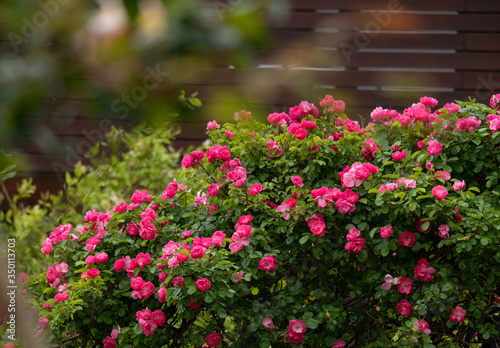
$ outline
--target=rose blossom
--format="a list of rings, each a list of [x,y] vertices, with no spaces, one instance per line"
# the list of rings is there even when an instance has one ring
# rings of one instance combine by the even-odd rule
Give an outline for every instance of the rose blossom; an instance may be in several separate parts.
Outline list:
[[[289,327],[294,333],[298,334],[302,334],[306,332],[306,326],[301,320],[295,319],[297,320],[290,320],[289,323]]]
[[[201,291],[205,291],[211,288],[211,283],[208,279],[204,278],[198,278],[196,282],[196,287]]]
[[[324,222],[320,220],[315,220],[317,221],[312,222],[310,226],[310,229],[312,233],[318,236],[323,236],[325,233],[325,228],[326,226]]]
[[[405,232],[400,235],[399,240],[400,245],[404,247],[411,247],[415,244],[416,240],[414,233],[410,232]]]
[[[406,317],[412,314],[412,307],[410,303],[406,300],[402,300],[397,304],[396,308],[400,314]]]
[[[258,264],[260,270],[269,271],[273,270],[277,268],[277,260],[275,256],[267,255],[259,262],[259,266]]]
[[[209,347],[214,348],[212,347],[216,347],[220,344],[221,340],[221,337],[219,333],[215,332],[206,336],[205,341]]]
[[[465,181],[463,180],[461,181],[455,181],[453,185],[454,190],[457,191],[461,190],[465,185]]]
[[[452,311],[450,315],[449,320],[453,322],[463,322],[466,314],[466,311],[462,309],[459,305],[452,310]]]
[[[274,327],[274,325],[272,319],[273,318],[267,317],[265,319],[264,317],[262,324],[263,322],[263,326],[269,329],[273,329]]]
[[[444,186],[443,186],[440,185],[433,188],[432,191],[433,196],[439,199],[444,200],[445,198],[448,194],[448,192]]]
[[[398,161],[406,157],[406,151],[404,149],[401,151],[396,151],[396,152],[392,154],[392,158],[394,161]]]
[[[427,281],[431,281],[434,277],[435,269],[431,267],[430,266],[428,262],[425,258],[421,258],[418,262],[417,266],[414,267],[414,274],[415,280],[422,279],[420,280]]]
[[[394,278],[389,274],[387,274],[384,279],[386,283],[382,284],[381,288],[388,291],[389,290],[390,290],[392,285],[397,285],[399,282],[399,278]]]
[[[432,156],[439,154],[442,150],[442,145],[436,140],[430,140],[427,144],[427,152]]]
[[[345,347],[345,342],[341,340],[339,340],[333,344],[331,348],[341,348]]]
[[[302,178],[298,175],[294,176],[292,176],[291,179],[294,184],[299,187],[303,187],[304,186],[302,180]]]
[[[403,277],[399,279],[399,283],[397,284],[397,288],[400,293],[405,294],[410,294],[413,290],[413,289],[412,285],[413,281],[411,278],[407,277]]]
[[[438,228],[439,233],[438,233],[441,238],[449,238],[449,233],[450,227],[447,225],[440,225]]]
[[[420,332],[427,333],[425,334],[430,335],[431,331],[429,328],[429,324],[424,320],[420,319],[421,320],[418,320],[416,324],[412,325],[418,327]]]
[[[389,238],[391,235],[393,230],[392,226],[386,226],[381,228],[380,234],[382,238]]]

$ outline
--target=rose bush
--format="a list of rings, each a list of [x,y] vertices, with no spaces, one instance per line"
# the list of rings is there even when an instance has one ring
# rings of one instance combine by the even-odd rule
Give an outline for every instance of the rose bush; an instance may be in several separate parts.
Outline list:
[[[84,229],[76,230],[70,224],[56,229],[43,244],[52,266],[45,274],[31,276],[28,282],[34,297],[32,301],[43,324],[38,333],[59,346],[182,347],[236,345],[267,348],[299,344],[303,347],[455,347],[479,344],[498,338],[499,271],[500,216],[498,170],[500,159],[497,95],[489,106],[468,102],[451,103],[437,109],[437,100],[426,97],[402,112],[378,108],[370,115],[374,122],[363,128],[344,114],[344,104],[328,96],[321,101],[322,113],[310,102],[302,102],[285,113],[269,115],[269,125],[253,120],[249,112],[235,113],[236,124],[219,125],[213,120],[206,129],[212,143],[203,151],[192,151],[181,162],[191,170],[165,185],[165,192],[136,191],[129,201],[120,203],[110,212],[87,211]],[[205,192],[191,191],[203,179]]]

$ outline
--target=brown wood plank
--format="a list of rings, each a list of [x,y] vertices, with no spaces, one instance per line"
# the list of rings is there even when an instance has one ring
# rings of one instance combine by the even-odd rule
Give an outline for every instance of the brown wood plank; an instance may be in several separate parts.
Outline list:
[[[238,69],[216,68],[208,78],[210,85],[251,85],[268,87],[275,86],[312,86],[320,84],[341,87],[374,86],[436,87],[446,88],[475,89],[486,80],[500,89],[500,73],[472,72],[444,72],[426,73],[409,71],[405,72],[395,71],[311,71],[261,68],[245,69]],[[179,79],[178,84],[190,83]]]
[[[452,92],[433,92],[432,89],[395,91],[373,90],[360,90],[352,88],[312,88],[309,86],[257,86],[250,92],[246,91],[240,86],[207,86],[199,85],[195,88],[200,91],[200,96],[204,96],[205,100],[215,104],[217,103],[232,102],[232,94],[240,94],[240,103],[256,103],[266,101],[267,105],[272,105],[275,103],[281,105],[292,106],[298,104],[302,100],[309,100],[310,102],[317,103],[323,98],[325,94],[337,95],[336,99],[342,99],[350,103],[352,107],[381,106],[391,106],[406,107],[417,101],[423,95],[433,96],[434,95],[439,96],[438,100],[444,103],[452,101],[458,98],[466,98],[469,96],[475,97],[475,90],[468,90]]]
[[[276,30],[272,32],[272,38],[266,48],[273,48],[277,49],[286,48],[290,48],[337,47],[342,44],[358,45],[364,48],[388,48],[411,49],[447,49],[475,51],[500,51],[500,33],[469,33],[447,34],[422,34],[386,33],[370,34],[358,32],[344,32],[332,33],[290,30]]]
[[[283,64],[287,66],[305,67],[315,67],[319,68],[328,67],[381,67],[404,68],[422,68],[443,69],[480,70],[486,71],[491,70],[500,70],[500,53],[467,52],[449,53],[379,52],[359,52],[357,47],[347,44],[339,47],[340,51],[336,51],[313,49],[297,49],[281,50],[279,55],[272,55],[273,51],[263,50],[261,52],[265,58],[262,63],[271,64]]]
[[[498,32],[500,29],[500,14],[481,13],[446,14],[437,14],[425,15],[417,13],[401,12],[395,13],[359,12],[326,13],[304,12],[292,12],[289,17],[288,21],[282,24],[279,22],[271,22],[271,28],[302,29],[320,28],[325,29],[352,30],[370,30],[376,32],[383,30],[400,31],[437,30],[455,30],[467,32],[487,32],[485,31]]]
[[[441,0],[437,1],[433,0],[360,0],[353,1],[349,0],[290,0],[290,6],[294,9],[310,10],[319,9],[331,9],[354,10],[389,10],[401,7],[404,10],[435,11],[474,11],[483,12],[500,11],[500,2],[489,0]]]

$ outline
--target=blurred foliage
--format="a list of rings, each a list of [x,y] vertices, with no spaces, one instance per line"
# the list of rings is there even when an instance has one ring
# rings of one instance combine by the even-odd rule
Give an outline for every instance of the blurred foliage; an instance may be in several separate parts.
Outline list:
[[[91,165],[77,164],[73,173],[66,173],[66,190],[56,195],[43,194],[38,203],[32,206],[25,206],[21,199],[30,197],[37,191],[31,179],[24,179],[18,187],[16,194],[11,197],[7,194],[3,181],[15,175],[14,166],[5,167],[0,173],[0,183],[3,193],[0,197],[0,202],[5,198],[9,203],[10,209],[0,213],[0,238],[15,238],[17,242],[17,253],[23,257],[18,259],[18,272],[39,273],[45,265],[45,258],[40,251],[41,242],[47,238],[48,234],[61,224],[71,223],[75,227],[83,228],[83,218],[86,211],[93,209],[100,212],[108,212],[118,203],[129,200],[135,189],[146,189],[152,192],[162,192],[170,181],[185,170],[179,167],[179,152],[171,148],[172,141],[178,132],[167,125],[160,127],[148,127],[140,125],[130,132],[114,128],[106,136],[106,140],[96,144],[87,156]]]
[[[252,64],[256,49],[266,44],[268,17],[286,13],[285,1],[244,0],[65,0],[27,1],[5,0],[0,3],[0,32],[3,38],[0,43],[0,146],[23,151],[24,142],[18,141],[21,136],[55,136],[54,125],[61,119],[69,120],[82,117],[106,118],[137,123],[145,119],[165,120],[173,115],[182,115],[182,121],[191,122],[200,116],[177,99],[180,91],[179,80],[188,85],[188,95],[197,89],[193,86],[209,74],[214,66],[248,66]]]

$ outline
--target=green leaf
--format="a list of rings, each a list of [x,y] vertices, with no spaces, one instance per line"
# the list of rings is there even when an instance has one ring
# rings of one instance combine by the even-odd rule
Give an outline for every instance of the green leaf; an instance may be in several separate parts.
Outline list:
[[[137,335],[139,335],[143,333],[143,331],[140,325],[141,324],[136,324],[134,327],[133,332]]]
[[[300,238],[299,242],[301,245],[306,243],[308,241],[309,237],[309,235],[304,235],[304,236]]]
[[[305,323],[307,327],[307,328],[314,329],[316,329],[318,327],[319,323],[319,321],[315,319],[311,318],[306,320],[305,319]]]
[[[366,250],[362,250],[361,252],[357,253],[357,258],[359,262],[366,262],[368,258],[368,254],[367,254]]]
[[[385,245],[382,247],[381,254],[384,258],[385,257],[389,254],[390,251],[387,245]]]
[[[266,338],[259,340],[259,347],[262,348],[267,348],[271,347],[271,343],[270,339]]]
[[[415,202],[411,202],[409,205],[410,212],[411,211],[415,211],[417,207],[417,203]]]
[[[227,313],[224,308],[220,307],[219,308],[217,311],[218,316],[221,318],[225,318],[227,315]]]

